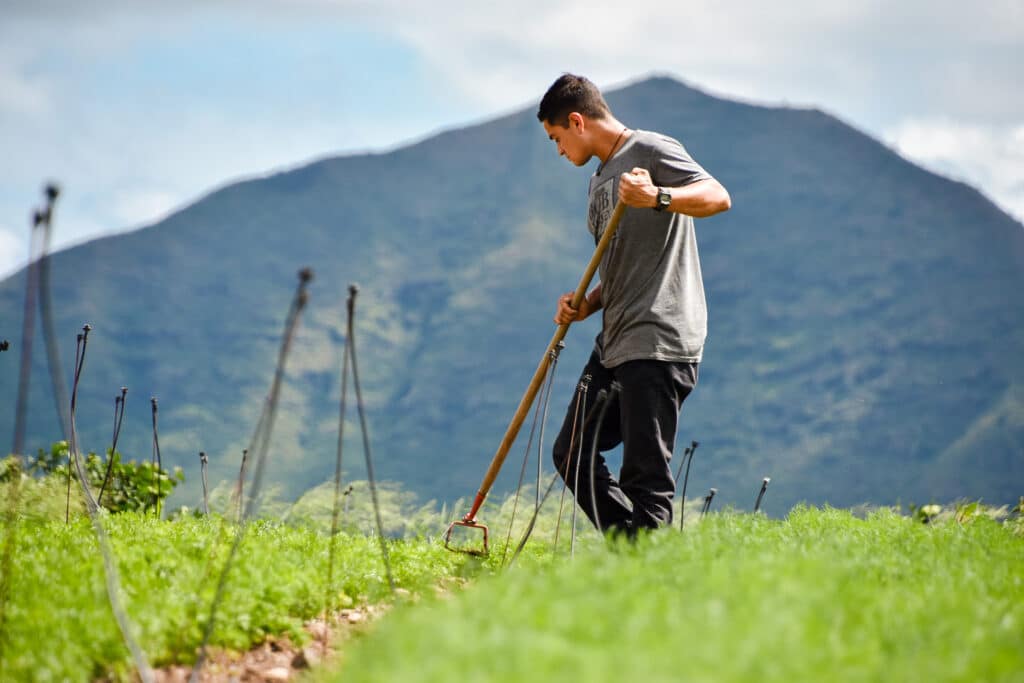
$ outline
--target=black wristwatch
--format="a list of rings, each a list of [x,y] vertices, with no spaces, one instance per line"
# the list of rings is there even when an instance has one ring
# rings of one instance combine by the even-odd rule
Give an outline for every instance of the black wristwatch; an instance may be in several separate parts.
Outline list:
[[[663,188],[657,188],[656,205],[654,208],[657,211],[662,211],[666,209],[670,206],[672,198],[670,193]]]

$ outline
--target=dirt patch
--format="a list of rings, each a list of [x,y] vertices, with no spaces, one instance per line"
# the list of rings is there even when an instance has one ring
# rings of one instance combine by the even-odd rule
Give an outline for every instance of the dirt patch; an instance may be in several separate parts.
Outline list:
[[[211,649],[206,663],[198,679],[203,683],[255,683],[291,681],[300,672],[319,665],[333,657],[338,646],[357,630],[370,623],[386,611],[387,606],[371,606],[340,610],[326,619],[315,619],[305,623],[304,628],[313,641],[300,648],[286,638],[270,638],[259,646],[243,653]],[[192,668],[181,664],[154,670],[154,680],[158,683],[187,683],[191,675]]]

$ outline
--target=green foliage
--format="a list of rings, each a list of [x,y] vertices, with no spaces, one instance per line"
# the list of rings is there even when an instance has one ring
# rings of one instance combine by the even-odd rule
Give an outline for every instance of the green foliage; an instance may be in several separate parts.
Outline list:
[[[71,524],[22,520],[18,525],[7,626],[7,646],[0,681],[47,680],[86,681],[105,675],[130,679],[128,654],[109,610],[95,538],[86,519],[78,516]],[[335,538],[337,553],[333,584],[326,584],[329,537],[313,530],[264,520],[249,525],[227,583],[227,592],[219,610],[212,643],[223,648],[247,649],[271,634],[284,634],[301,643],[307,638],[301,624],[328,606],[335,608],[390,599],[376,537],[341,534]],[[138,628],[137,635],[152,665],[193,661],[207,619],[217,580],[236,528],[216,516],[198,518],[186,516],[170,522],[134,512],[103,517],[121,575],[126,610]],[[446,552],[435,543],[390,541],[390,551],[397,586],[416,593],[431,592],[437,582],[479,572],[484,566],[466,557]]]
[[[140,511],[152,510],[171,494],[175,487],[184,480],[184,473],[180,467],[176,467],[171,471],[161,468],[150,462],[124,461],[120,453],[111,453],[109,448],[105,459],[92,452],[83,457],[83,469],[94,496],[98,496],[103,482],[107,481],[101,501],[102,506],[111,512]],[[27,474],[38,478],[56,481],[66,481],[70,468],[72,478],[77,483],[78,475],[77,469],[68,462],[69,455],[67,442],[59,441],[54,443],[48,451],[40,448],[35,456],[30,458],[24,469]],[[12,455],[0,463],[0,482],[9,481],[16,471],[16,459]],[[78,501],[78,486],[75,482],[73,486],[75,496],[74,501]],[[76,505],[76,510],[82,509]]]
[[[1024,586],[1020,571],[1024,558],[1024,541],[985,515],[964,526],[947,517],[924,526],[891,510],[876,511],[862,520],[843,510],[798,507],[784,520],[730,513],[711,514],[684,534],[663,529],[632,545],[593,546],[570,562],[562,560],[544,569],[534,565],[483,580],[452,599],[403,609],[387,617],[372,634],[349,647],[340,671],[320,675],[323,681],[583,680],[590,681],[824,681],[829,680],[1020,681],[1024,665]]]

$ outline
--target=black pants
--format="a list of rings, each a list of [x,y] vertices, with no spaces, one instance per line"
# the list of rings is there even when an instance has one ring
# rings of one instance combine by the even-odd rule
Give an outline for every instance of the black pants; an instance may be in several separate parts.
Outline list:
[[[596,526],[604,530],[618,530],[633,536],[638,529],[670,524],[672,520],[672,501],[675,487],[670,465],[680,411],[684,401],[697,383],[698,363],[643,360],[630,361],[610,369],[603,367],[594,352],[580,376],[591,375],[582,427],[582,451],[577,439],[573,439],[575,396],[570,403],[565,420],[553,447],[553,460],[556,468],[575,495],[580,507]],[[609,403],[599,434],[595,434],[600,407],[595,400],[602,389],[609,390],[614,380],[621,384],[621,391]],[[609,450],[623,443],[623,463],[618,480],[610,473],[601,452]],[[598,451],[594,460],[594,501],[591,497],[590,452],[596,437]],[[577,418],[576,431],[581,430]]]

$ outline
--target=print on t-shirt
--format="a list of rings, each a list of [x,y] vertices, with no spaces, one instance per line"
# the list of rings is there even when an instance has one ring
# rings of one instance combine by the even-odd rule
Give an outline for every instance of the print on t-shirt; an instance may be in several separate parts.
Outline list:
[[[596,187],[591,194],[589,208],[588,225],[590,232],[595,236],[595,241],[599,240],[610,218],[613,206],[612,196],[615,178],[611,177]]]

